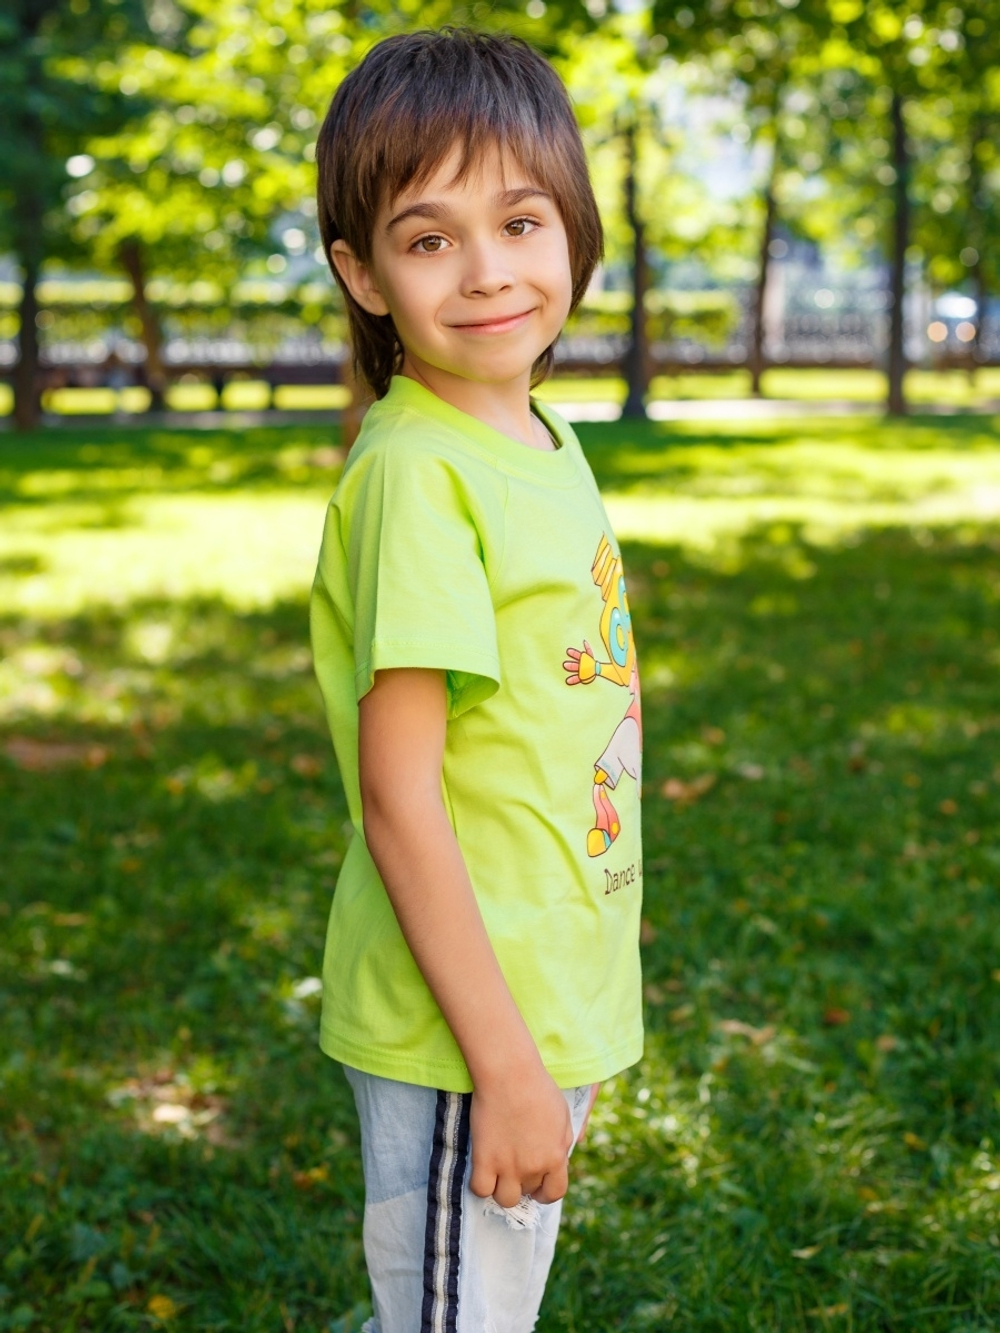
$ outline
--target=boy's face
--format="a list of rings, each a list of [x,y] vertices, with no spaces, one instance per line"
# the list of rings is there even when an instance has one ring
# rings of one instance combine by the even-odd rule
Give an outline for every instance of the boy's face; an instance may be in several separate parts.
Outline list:
[[[376,220],[370,266],[362,268],[339,241],[333,257],[356,299],[373,314],[391,314],[405,354],[403,369],[422,377],[429,371],[494,385],[526,378],[539,355],[557,338],[571,306],[572,278],[566,230],[554,201],[516,163],[493,153],[458,182],[459,151],[456,147],[429,179],[383,205]]]

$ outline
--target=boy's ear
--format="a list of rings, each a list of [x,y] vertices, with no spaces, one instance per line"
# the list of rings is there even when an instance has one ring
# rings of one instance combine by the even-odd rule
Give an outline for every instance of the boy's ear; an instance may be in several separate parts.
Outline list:
[[[380,316],[389,314],[389,308],[376,285],[370,268],[359,261],[345,241],[337,239],[330,246],[332,261],[341,279],[356,302],[365,310],[372,314]]]

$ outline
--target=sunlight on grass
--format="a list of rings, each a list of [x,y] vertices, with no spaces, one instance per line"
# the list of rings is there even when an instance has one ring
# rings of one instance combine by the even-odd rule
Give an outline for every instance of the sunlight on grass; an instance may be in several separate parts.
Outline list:
[[[220,596],[237,608],[264,607],[302,592],[311,579],[326,501],[332,489],[336,452],[284,440],[274,453],[194,441],[168,455],[163,452],[185,437],[152,433],[148,460],[132,459],[124,466],[109,465],[86,444],[62,466],[44,463],[6,476],[10,494],[0,538],[0,593],[11,610],[36,616],[74,613],[95,598],[117,604],[144,597]],[[904,525],[930,527],[995,521],[1000,515],[1000,460],[993,421],[968,424],[956,449],[940,423],[887,427],[851,422],[712,424],[709,444],[703,429],[691,423],[662,426],[621,424],[613,454],[603,445],[594,461],[615,471],[603,487],[611,519],[622,538],[698,549],[731,560],[734,542],[761,526],[772,531],[778,548],[791,540],[834,545],[866,529]]]
[[[99,595],[102,601],[121,603],[149,596],[180,597],[218,595],[235,608],[267,607],[285,596],[299,595],[311,577],[321,534],[326,493],[310,496],[266,495],[219,497],[210,495],[144,496],[109,505],[52,504],[7,518],[0,541],[0,561],[32,550],[44,561],[44,572],[16,579],[0,593],[11,610],[26,615],[73,614]]]
[[[704,443],[706,429],[680,422],[665,431],[622,424],[615,456],[601,454],[616,476],[603,488],[610,515],[619,535],[637,540],[677,544],[685,548],[731,552],[733,541],[760,527],[773,529],[777,546],[787,541],[790,526],[807,542],[836,544],[866,529],[897,526],[941,526],[1000,519],[1000,464],[995,423],[988,420],[967,426],[956,449],[946,427],[916,423],[907,427],[816,421],[752,427],[713,422],[710,443]]]

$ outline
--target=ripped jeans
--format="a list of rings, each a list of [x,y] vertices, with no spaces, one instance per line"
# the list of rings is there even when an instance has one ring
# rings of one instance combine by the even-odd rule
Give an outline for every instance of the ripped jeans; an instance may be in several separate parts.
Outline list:
[[[375,1313],[361,1333],[530,1333],[534,1329],[554,1251],[561,1215],[562,1202],[544,1205],[527,1198],[510,1210],[470,1192],[469,1094],[450,1093],[378,1077],[345,1067],[359,1112],[366,1197],[363,1228],[365,1252]],[[576,1138],[591,1106],[591,1086],[565,1090]]]

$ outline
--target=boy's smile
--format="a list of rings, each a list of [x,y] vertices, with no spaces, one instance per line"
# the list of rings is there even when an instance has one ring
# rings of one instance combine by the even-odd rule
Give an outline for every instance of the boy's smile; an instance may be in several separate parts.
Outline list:
[[[528,393],[532,365],[559,334],[571,305],[572,277],[567,233],[557,206],[548,192],[528,178],[516,162],[492,153],[457,180],[460,155],[457,145],[427,180],[382,205],[375,222],[370,266],[361,265],[342,242],[334,242],[334,260],[358,303],[375,315],[391,315],[404,352],[402,372],[420,381],[446,401],[538,447],[552,447],[538,439],[538,426],[529,416]]]

